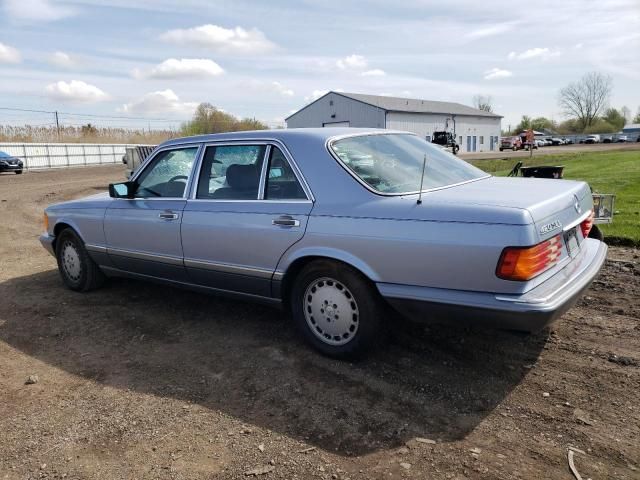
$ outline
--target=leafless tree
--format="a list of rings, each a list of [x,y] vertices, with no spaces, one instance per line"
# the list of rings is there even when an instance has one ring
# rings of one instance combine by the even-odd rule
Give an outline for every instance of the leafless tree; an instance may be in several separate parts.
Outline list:
[[[611,77],[597,72],[590,72],[583,76],[579,81],[570,83],[560,91],[559,100],[559,105],[567,116],[576,118],[583,128],[591,126],[597,118],[598,114],[602,112],[608,105],[612,89],[612,82]]]
[[[487,95],[475,95],[473,98],[473,103],[474,107],[480,110],[488,112],[493,112],[493,100],[491,96]]]
[[[623,106],[620,110],[621,114],[624,118],[626,123],[630,123],[632,117],[631,116],[631,111],[627,106]]]

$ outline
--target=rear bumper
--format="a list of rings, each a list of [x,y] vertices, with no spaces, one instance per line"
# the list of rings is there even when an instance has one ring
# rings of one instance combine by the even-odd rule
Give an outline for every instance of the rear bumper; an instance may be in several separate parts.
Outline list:
[[[416,321],[443,321],[450,323],[480,324],[493,327],[527,331],[538,331],[558,318],[574,305],[599,272],[606,258],[607,245],[595,239],[586,239],[583,244],[583,254],[551,278],[524,294],[518,295],[509,295],[382,283],[377,284],[379,291],[388,302],[400,312]]]
[[[55,252],[53,244],[55,239],[56,238],[45,233],[39,237],[39,240],[42,245],[51,255],[55,256]]]

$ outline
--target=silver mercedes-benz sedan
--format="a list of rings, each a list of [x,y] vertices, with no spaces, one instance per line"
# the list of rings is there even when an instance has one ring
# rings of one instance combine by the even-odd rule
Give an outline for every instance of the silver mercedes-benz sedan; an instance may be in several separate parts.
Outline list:
[[[528,331],[541,329],[572,306],[600,270],[606,255],[606,244],[588,237],[593,217],[590,187],[584,182],[527,178],[496,178],[416,136],[402,131],[347,129],[300,129],[230,133],[175,139],[160,145],[127,182],[111,184],[107,193],[49,206],[45,211],[46,232],[39,240],[56,258],[63,281],[71,290],[86,291],[98,287],[105,277],[124,276],[163,282],[285,306],[305,339],[323,353],[337,357],[357,355],[380,343],[395,320],[394,309],[414,319],[462,321]]]

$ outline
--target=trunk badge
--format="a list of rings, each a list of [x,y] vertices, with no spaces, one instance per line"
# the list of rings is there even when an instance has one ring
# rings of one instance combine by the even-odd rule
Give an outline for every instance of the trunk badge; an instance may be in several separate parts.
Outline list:
[[[579,201],[576,195],[574,195],[574,208],[578,214],[582,213],[582,209]]]
[[[546,224],[542,225],[539,231],[541,235],[543,235],[552,231],[558,229],[562,227],[562,223],[558,220],[554,220],[556,221]]]

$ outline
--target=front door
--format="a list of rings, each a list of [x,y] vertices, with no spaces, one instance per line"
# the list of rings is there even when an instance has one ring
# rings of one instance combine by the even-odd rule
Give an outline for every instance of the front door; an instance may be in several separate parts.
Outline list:
[[[490,151],[493,151],[494,149],[494,136],[490,136],[489,139],[490,137]]]
[[[472,148],[473,152],[476,152],[477,148],[477,136],[473,136],[473,146]]]
[[[186,204],[186,190],[199,148],[197,146],[160,150],[133,181],[137,184],[135,198],[129,199],[120,198],[113,201],[105,213],[104,226],[108,254],[117,268],[129,272],[180,281],[186,280],[180,234],[180,225],[182,218],[182,212]]]
[[[279,147],[265,143],[246,145],[207,145],[201,164],[197,185],[183,212],[182,239],[185,266],[190,279],[195,283],[223,290],[240,292],[267,297],[271,297],[271,279],[280,258],[289,247],[303,237],[312,204],[308,193],[302,186],[300,175]]]
[[[471,152],[471,136],[467,136],[467,152]]]

